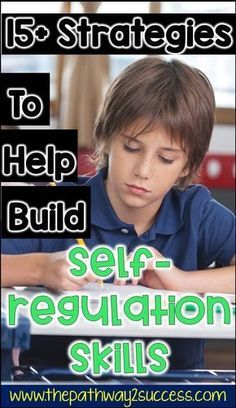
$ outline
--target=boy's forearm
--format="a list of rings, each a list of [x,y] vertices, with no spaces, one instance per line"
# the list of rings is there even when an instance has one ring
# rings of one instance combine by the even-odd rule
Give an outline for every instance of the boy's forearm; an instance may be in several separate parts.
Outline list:
[[[235,266],[227,266],[221,268],[200,270],[196,271],[190,271],[186,272],[175,268],[174,274],[170,273],[169,279],[164,274],[168,274],[168,272],[164,272],[158,273],[160,279],[163,283],[166,289],[170,290],[183,291],[192,291],[202,293],[212,292],[225,293],[235,293]]]
[[[44,253],[31,253],[33,254],[11,255],[1,255],[1,287],[18,286],[33,286],[42,284],[42,274],[47,262],[48,254]]]
[[[192,286],[194,290],[203,293],[209,292],[230,293],[235,293],[235,266],[227,266],[220,268],[214,268],[216,269],[211,268],[190,273],[185,273],[185,284],[186,290]]]

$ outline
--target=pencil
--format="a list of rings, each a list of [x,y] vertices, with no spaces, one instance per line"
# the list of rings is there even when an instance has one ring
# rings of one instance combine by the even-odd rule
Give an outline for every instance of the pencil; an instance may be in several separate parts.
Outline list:
[[[81,246],[86,246],[86,245],[83,239],[76,239],[77,244]],[[103,291],[104,288],[104,285],[102,280],[99,280],[98,283]]]
[[[77,244],[81,246],[86,246],[86,245],[83,239],[76,239]],[[104,285],[102,280],[101,279],[98,283],[103,291],[104,288]],[[49,186],[56,186],[56,183],[54,182],[49,182]]]

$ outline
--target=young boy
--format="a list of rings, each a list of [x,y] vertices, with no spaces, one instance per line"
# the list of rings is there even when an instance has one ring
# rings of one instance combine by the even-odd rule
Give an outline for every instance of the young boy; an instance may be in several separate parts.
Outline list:
[[[173,260],[174,268],[168,273],[158,270],[146,270],[140,283],[151,287],[175,290],[205,292],[232,292],[234,283],[234,248],[234,216],[230,211],[211,198],[209,191],[202,185],[191,185],[208,149],[213,127],[215,106],[213,90],[208,80],[203,73],[175,60],[169,62],[155,57],[148,57],[137,61],[126,68],[113,83],[109,89],[95,126],[95,138],[98,168],[100,169],[93,178],[79,177],[78,185],[91,185],[91,219],[92,227],[91,238],[86,240],[86,245],[90,248],[100,244],[114,245],[125,244],[129,253],[140,245],[146,245],[153,248],[157,256],[164,256]],[[74,278],[69,275],[67,262],[54,259],[50,253],[65,250],[76,243],[73,239],[51,239],[20,240],[3,240],[3,286],[14,285],[44,285],[52,289],[77,290],[87,281]],[[200,368],[203,364],[203,345],[201,340],[191,339],[173,339],[168,341],[172,350],[171,361],[171,368]],[[207,269],[215,261],[217,269]]]

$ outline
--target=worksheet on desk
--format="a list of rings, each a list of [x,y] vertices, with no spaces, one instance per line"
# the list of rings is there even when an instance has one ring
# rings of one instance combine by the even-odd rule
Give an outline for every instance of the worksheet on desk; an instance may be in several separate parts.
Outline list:
[[[155,295],[160,295],[167,299],[168,295],[174,295],[178,298],[180,298],[184,295],[191,295],[191,294],[196,296],[205,297],[205,294],[196,293],[188,292],[175,292],[167,291],[163,289],[154,289],[150,288],[140,285],[134,285],[128,284],[120,286],[110,283],[104,283],[102,288],[98,283],[89,283],[77,292],[75,293],[83,295],[88,295],[92,300],[96,301],[96,298],[103,296],[107,296],[113,294],[117,294],[121,300],[134,296],[150,295],[152,297]],[[235,304],[235,296],[231,294],[219,294],[227,299],[230,303]],[[76,292],[62,292],[65,294],[74,293]],[[214,293],[211,295],[215,296],[218,294]]]
[[[48,289],[44,287],[14,287],[14,290],[19,291],[19,292],[24,291],[24,294],[33,295],[39,294],[41,292],[56,295],[68,295],[68,296],[77,294],[78,295],[88,295],[91,299],[109,295],[114,294],[118,295],[121,300],[132,296],[145,294],[154,296],[155,295],[163,295],[170,294],[170,292],[163,290],[153,289],[139,285],[133,285],[129,284],[123,285],[117,285],[110,283],[103,283],[102,286],[97,283],[89,283],[77,291],[71,291],[53,292]]]
[[[147,294],[148,295],[154,295],[167,293],[164,289],[163,291],[155,289],[151,289],[140,285],[128,285],[130,284],[124,285],[115,285],[111,283],[104,283],[102,287],[96,283],[90,283],[86,285],[76,293],[81,295],[88,295],[91,299],[96,301],[96,299],[102,296],[106,296],[114,294],[119,296],[120,300],[122,300],[128,297]],[[69,293],[74,293],[76,292],[67,292],[62,293],[69,295]]]
[[[146,294],[152,297],[155,295],[160,295],[164,297],[162,298],[167,298],[168,295],[174,295],[178,298],[184,295],[191,294],[197,296],[205,297],[206,294],[193,293],[189,292],[175,292],[167,291],[163,289],[154,289],[150,288],[140,285],[133,285],[129,284],[123,285],[117,285],[110,283],[104,283],[102,287],[97,283],[89,283],[76,292],[74,291],[53,292],[44,287],[14,287],[14,290],[19,291],[24,291],[24,293],[32,296],[38,294],[41,292],[51,294],[55,296],[65,295],[69,296],[77,294],[78,295],[88,295],[91,299],[91,301],[96,301],[96,298],[100,298],[102,296],[107,296],[113,294],[119,295],[120,300],[126,299],[128,297],[136,296],[140,295],[141,296]],[[214,296],[218,295],[222,296],[228,300],[231,304],[235,304],[235,295],[230,294],[214,293],[207,293]],[[10,291],[6,288],[6,292]],[[1,291],[5,292],[4,290]]]

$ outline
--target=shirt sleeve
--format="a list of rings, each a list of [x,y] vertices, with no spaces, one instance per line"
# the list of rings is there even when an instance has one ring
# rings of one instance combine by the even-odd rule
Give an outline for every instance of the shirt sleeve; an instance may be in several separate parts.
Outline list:
[[[214,262],[220,266],[228,266],[235,253],[235,217],[233,213],[214,199],[210,198],[203,206],[200,216],[200,220],[198,242],[198,264],[205,268]]]
[[[74,238],[62,239],[63,238],[54,239],[36,238],[34,239],[1,239],[2,247],[2,254],[10,254],[14,255],[40,252],[47,253],[51,253],[66,250],[77,243]]]
[[[2,239],[1,242],[2,250],[2,254],[14,255],[21,254],[31,253],[40,252],[40,239],[15,239],[11,238],[9,239]]]

